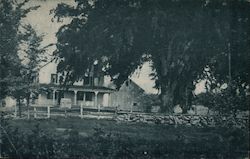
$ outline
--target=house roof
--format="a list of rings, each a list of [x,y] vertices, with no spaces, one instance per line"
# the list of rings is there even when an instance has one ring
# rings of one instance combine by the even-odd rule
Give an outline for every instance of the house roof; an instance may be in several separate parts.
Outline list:
[[[128,80],[130,80],[130,84],[131,84],[135,87],[136,87],[141,91],[142,91],[144,94],[145,90],[131,79]]]
[[[76,91],[74,90],[78,91],[93,92],[98,91],[104,93],[111,93],[115,91],[114,89],[102,86],[87,86],[73,85],[69,85],[65,87],[65,86],[54,84],[40,84],[40,88],[50,89],[63,90]]]

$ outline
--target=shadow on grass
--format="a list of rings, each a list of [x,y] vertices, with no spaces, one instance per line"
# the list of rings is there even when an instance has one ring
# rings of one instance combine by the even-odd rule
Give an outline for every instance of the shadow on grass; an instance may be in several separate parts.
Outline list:
[[[58,118],[60,119],[38,120],[19,120],[7,122],[3,124],[7,134],[3,135],[2,140],[4,144],[2,151],[4,156],[12,158],[214,158],[243,158],[247,156],[247,151],[249,147],[248,142],[249,137],[247,131],[239,129],[219,128],[174,127],[172,126],[140,124],[138,123],[117,123],[113,121],[101,120],[81,120],[72,118],[70,119]]]

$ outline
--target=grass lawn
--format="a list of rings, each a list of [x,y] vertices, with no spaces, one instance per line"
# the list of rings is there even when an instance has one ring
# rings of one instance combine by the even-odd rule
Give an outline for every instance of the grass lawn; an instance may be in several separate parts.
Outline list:
[[[32,142],[36,144],[46,141],[44,144],[57,145],[51,148],[56,150],[49,154],[55,158],[66,158],[70,157],[81,158],[243,158],[247,156],[248,144],[249,135],[247,131],[237,129],[215,128],[179,127],[164,125],[137,123],[120,123],[110,120],[85,119],[73,118],[62,118],[50,119],[22,120],[13,120],[9,121],[9,125],[13,128],[18,128],[18,133],[23,134],[22,138],[28,137],[29,139],[37,138]],[[32,145],[30,140],[26,145]],[[40,141],[40,137],[44,137],[44,140]],[[43,145],[42,143],[40,148],[41,150]],[[37,147],[36,151],[40,151]],[[25,154],[29,156],[29,152]]]

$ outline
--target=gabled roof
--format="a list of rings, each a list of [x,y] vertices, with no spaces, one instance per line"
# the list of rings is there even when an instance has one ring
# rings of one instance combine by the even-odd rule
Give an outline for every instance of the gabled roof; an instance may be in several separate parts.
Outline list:
[[[145,91],[145,90],[131,79],[128,79],[131,85],[138,89],[144,93]]]
[[[54,89],[52,88],[59,90],[66,90],[64,89],[72,91],[76,90],[81,91],[91,92],[96,91],[97,91],[105,93],[110,93],[115,91],[114,89],[102,86],[85,86],[73,85],[69,85],[65,87],[65,86],[53,84],[40,84],[40,87],[43,88]]]

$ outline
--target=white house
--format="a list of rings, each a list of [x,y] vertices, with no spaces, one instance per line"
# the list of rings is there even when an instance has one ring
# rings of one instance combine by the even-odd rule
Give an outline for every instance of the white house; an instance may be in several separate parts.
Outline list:
[[[45,65],[40,69],[38,78],[37,83],[40,89],[39,94],[34,102],[35,105],[43,106],[49,106],[47,105],[56,106],[61,106],[63,103],[63,101],[69,101],[73,107],[82,105],[85,107],[92,109],[97,109],[99,110],[105,107],[110,107],[111,99],[111,95],[115,90],[109,87],[107,81],[102,73],[95,73],[98,72],[94,69],[99,69],[98,64],[94,65],[84,79],[74,83],[73,85],[67,85],[66,87],[59,84],[63,76],[57,73],[56,66],[58,65],[54,62],[50,62]]]

